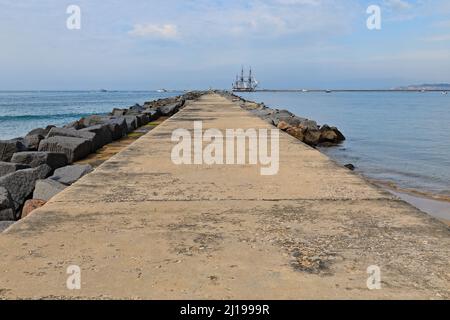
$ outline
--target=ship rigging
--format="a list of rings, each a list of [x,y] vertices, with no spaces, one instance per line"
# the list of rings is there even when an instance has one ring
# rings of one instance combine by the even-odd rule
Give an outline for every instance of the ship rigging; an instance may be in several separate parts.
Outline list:
[[[238,75],[237,74],[236,79],[232,86],[234,92],[254,92],[258,85],[258,82],[252,74],[252,69],[250,68],[248,77],[244,77],[244,68],[242,67],[240,76]]]

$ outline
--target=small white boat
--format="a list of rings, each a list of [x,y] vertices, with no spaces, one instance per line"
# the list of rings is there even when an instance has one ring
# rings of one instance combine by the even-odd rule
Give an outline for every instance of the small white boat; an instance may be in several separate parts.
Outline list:
[[[158,89],[157,92],[162,93],[164,93],[168,91],[165,89]]]
[[[447,95],[449,93],[446,91],[441,92],[442,95]]]

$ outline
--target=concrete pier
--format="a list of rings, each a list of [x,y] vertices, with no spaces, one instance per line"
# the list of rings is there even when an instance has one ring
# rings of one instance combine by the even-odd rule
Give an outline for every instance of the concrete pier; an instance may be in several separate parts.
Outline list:
[[[400,299],[450,299],[450,230],[445,225],[372,185],[357,175],[336,164],[324,155],[284,133],[280,133],[280,166],[278,175],[262,176],[257,165],[175,165],[170,157],[174,144],[170,137],[176,128],[192,129],[194,121],[203,121],[203,129],[264,128],[273,129],[270,125],[240,108],[239,104],[216,94],[210,94],[188,103],[185,108],[55,197],[50,202],[0,235],[0,297],[6,299],[14,298],[173,299]],[[81,272],[81,290],[69,290],[66,285],[70,265],[79,265]],[[369,290],[367,285],[371,265],[380,269],[381,289]]]

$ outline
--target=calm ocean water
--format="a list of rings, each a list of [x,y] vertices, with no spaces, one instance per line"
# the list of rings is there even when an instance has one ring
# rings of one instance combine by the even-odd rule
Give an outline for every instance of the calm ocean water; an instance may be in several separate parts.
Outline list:
[[[44,127],[50,124],[59,126],[73,121],[90,114],[101,114],[110,112],[115,107],[122,108],[131,106],[137,103],[141,104],[147,101],[181,94],[181,92],[160,93],[152,91],[113,91],[109,92],[87,91],[0,91],[0,139],[7,139],[22,136],[31,130],[38,127]]]
[[[265,103],[269,107],[289,110],[297,115],[316,120],[320,124],[336,125],[348,139],[342,146],[321,149],[327,154],[341,164],[353,163],[360,172],[370,178],[393,183],[401,188],[414,189],[419,191],[450,196],[450,96],[439,93],[387,93],[383,92],[371,93],[357,92],[358,93],[242,93],[243,98]]]

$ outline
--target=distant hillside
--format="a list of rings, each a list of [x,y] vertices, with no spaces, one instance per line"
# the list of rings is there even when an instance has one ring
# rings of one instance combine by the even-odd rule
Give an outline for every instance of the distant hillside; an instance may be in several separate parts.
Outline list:
[[[448,83],[441,83],[439,84],[428,84],[414,85],[410,85],[408,86],[395,88],[395,89],[402,90],[450,90],[450,84]]]

